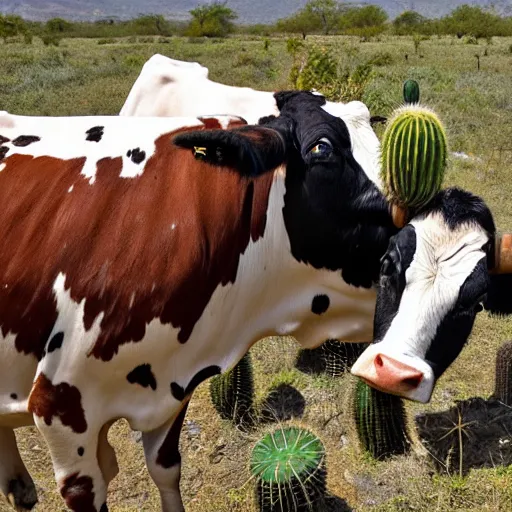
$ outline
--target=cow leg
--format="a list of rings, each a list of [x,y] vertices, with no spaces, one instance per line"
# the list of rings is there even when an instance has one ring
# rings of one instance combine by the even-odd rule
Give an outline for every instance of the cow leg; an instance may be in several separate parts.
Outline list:
[[[118,473],[119,469],[115,452],[108,440],[108,432],[113,422],[109,422],[103,426],[99,434],[98,453],[97,455],[102,474],[108,488],[109,483],[113,480]]]
[[[107,512],[106,498],[107,492],[107,485],[101,469],[98,457],[100,427],[96,428],[89,424],[85,433],[77,433],[68,427],[62,424],[60,420],[54,418],[50,426],[46,424],[44,418],[33,415],[37,427],[44,437],[48,445],[52,459],[56,480],[67,506],[72,512]]]
[[[0,427],[0,489],[9,500],[16,510],[21,511],[31,510],[37,502],[37,494],[34,483],[23,462],[19,453],[13,429],[10,428]]]
[[[188,401],[183,406],[179,414],[169,422],[163,426],[153,431],[142,434],[142,438],[148,470],[160,493],[162,508],[162,512],[185,512],[179,487],[181,468],[181,457],[179,451],[179,438],[188,405]]]

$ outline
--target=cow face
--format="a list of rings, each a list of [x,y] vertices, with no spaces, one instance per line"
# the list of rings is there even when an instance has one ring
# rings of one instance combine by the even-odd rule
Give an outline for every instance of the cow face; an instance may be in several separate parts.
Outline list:
[[[495,231],[491,213],[480,199],[459,189],[449,189],[439,194],[434,203],[391,239],[387,251],[382,259],[374,325],[374,342],[361,356],[352,368],[352,373],[362,378],[375,388],[421,402],[429,402],[436,381],[457,357],[469,337],[474,321],[489,288],[488,257],[491,239]]]
[[[275,95],[281,115],[275,120],[263,119],[259,121],[274,126],[282,131],[286,121],[286,137],[289,142],[287,167],[285,203],[283,213],[292,253],[295,259],[317,268],[341,271],[344,281],[348,284],[369,288],[377,280],[380,256],[384,253],[389,237],[396,232],[389,214],[389,207],[380,191],[355,159],[352,150],[351,138],[345,122],[340,118],[329,114],[325,108],[325,98],[306,92],[282,92]]]

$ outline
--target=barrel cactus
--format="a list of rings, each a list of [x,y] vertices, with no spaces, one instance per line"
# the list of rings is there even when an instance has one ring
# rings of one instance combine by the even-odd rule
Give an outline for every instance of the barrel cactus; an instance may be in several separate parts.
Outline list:
[[[250,354],[248,352],[232,369],[222,374],[212,377],[210,381],[210,394],[213,405],[221,417],[232,421],[239,426],[248,426],[252,418],[254,391],[254,387],[252,365]]]
[[[256,496],[258,504],[258,509],[262,512],[301,512],[323,510],[326,491],[325,449],[320,439],[311,432],[297,427],[293,426],[280,429],[267,434],[257,443],[253,449],[250,462],[251,472],[256,481]]]
[[[419,208],[428,203],[441,188],[446,166],[447,150],[447,142],[444,127],[435,113],[428,108],[417,104],[410,104],[397,109],[387,124],[383,137],[382,148],[381,176],[385,192],[389,200],[400,207]]]
[[[408,80],[404,82],[403,91],[404,102],[407,104],[415,104],[419,103],[420,96],[419,85],[415,80]]]
[[[381,392],[370,387],[363,380],[358,380],[355,390],[355,398],[353,404],[353,408],[356,428],[359,440],[363,449],[375,459],[384,459],[390,456],[407,453],[410,447],[410,440],[407,433],[406,416],[403,400],[399,397]]]
[[[507,341],[500,346],[497,353],[496,358],[495,383],[494,397],[509,406],[512,406],[512,341]]]

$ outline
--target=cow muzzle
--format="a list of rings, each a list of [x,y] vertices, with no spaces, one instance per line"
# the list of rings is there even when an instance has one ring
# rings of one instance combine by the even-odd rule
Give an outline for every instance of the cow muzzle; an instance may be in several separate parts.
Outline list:
[[[367,348],[352,367],[351,373],[365,381],[370,386],[380,391],[414,401],[426,403],[430,400],[434,386],[433,372],[427,363],[416,357],[406,356],[394,356],[383,353],[377,343]]]

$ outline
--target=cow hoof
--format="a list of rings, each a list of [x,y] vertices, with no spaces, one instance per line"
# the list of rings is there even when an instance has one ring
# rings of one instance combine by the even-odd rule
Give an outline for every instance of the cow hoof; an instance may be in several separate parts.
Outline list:
[[[9,489],[7,497],[9,502],[17,512],[23,512],[28,510],[32,510],[38,501],[37,494],[34,483],[32,481],[26,482],[23,477],[19,477],[9,482]]]

